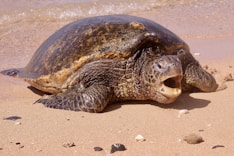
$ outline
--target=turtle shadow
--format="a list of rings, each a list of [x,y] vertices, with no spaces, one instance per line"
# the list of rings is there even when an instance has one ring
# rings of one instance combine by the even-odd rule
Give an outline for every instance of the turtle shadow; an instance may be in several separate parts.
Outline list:
[[[158,104],[156,105],[162,108],[167,108],[174,109],[178,110],[183,109],[191,110],[196,109],[207,107],[210,102],[211,104],[211,101],[206,99],[202,99],[194,98],[190,96],[190,93],[184,93],[173,103],[168,105],[164,105],[156,103]]]
[[[170,104],[161,104],[157,102],[149,100],[143,101],[131,101],[123,102],[112,104],[108,106],[107,107],[104,111],[104,112],[108,112],[121,108],[122,105],[144,105],[148,104],[156,106],[161,108],[168,109],[174,109],[178,110],[185,109],[190,110],[207,107],[208,105],[211,101],[209,100],[204,99],[200,99],[194,98],[190,96],[190,93],[183,93],[176,101]]]
[[[183,93],[176,101],[170,104],[161,104],[155,101],[150,100],[142,101],[127,101],[111,104],[109,105],[104,109],[103,113],[110,112],[121,108],[123,104],[124,105],[154,105],[154,106],[166,109],[177,109],[175,110],[185,109],[190,110],[199,108],[203,108],[207,106],[211,101],[204,99],[200,99],[194,98],[190,96],[190,93]],[[34,93],[41,96],[46,95],[51,95],[47,93],[39,90],[31,86],[28,86],[28,90],[29,89]]]

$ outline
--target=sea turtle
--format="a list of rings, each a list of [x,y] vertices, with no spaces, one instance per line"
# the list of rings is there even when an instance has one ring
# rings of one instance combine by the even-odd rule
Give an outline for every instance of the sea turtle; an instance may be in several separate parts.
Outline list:
[[[203,69],[190,53],[188,45],[172,32],[153,21],[144,18],[126,15],[106,15],[81,19],[65,26],[56,32],[45,41],[37,50],[26,67],[17,69],[10,69],[1,72],[4,74],[22,78],[34,87],[42,91],[53,94],[42,97],[37,102],[42,103],[47,107],[77,111],[80,110],[90,112],[101,112],[105,107],[109,103],[126,100],[144,100],[149,99],[154,100],[160,103],[171,103],[180,95],[181,91],[191,91],[198,90],[206,92],[216,91],[217,85],[215,79]]]

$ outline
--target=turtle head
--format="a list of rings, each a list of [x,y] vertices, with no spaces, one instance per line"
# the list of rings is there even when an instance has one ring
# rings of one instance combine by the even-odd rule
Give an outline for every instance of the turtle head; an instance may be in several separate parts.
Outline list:
[[[182,68],[181,63],[178,57],[173,55],[165,55],[158,58],[152,60],[146,63],[145,64],[143,68],[142,74],[142,78],[143,82],[145,85],[147,92],[145,96],[149,99],[156,101],[160,103],[166,104],[174,102],[179,95],[180,95],[182,91],[181,86],[181,81],[183,76],[183,72]]]

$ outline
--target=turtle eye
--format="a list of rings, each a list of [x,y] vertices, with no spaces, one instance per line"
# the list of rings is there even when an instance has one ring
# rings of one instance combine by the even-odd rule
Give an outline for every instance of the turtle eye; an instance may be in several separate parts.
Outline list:
[[[146,49],[147,54],[151,54],[153,50],[152,51],[152,47],[150,47]]]
[[[150,56],[153,55],[153,49],[151,47],[149,48],[144,49],[144,50],[146,53],[146,54]]]

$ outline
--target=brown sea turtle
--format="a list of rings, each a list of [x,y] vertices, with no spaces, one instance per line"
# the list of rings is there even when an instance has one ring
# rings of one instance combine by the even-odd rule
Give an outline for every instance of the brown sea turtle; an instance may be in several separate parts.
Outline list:
[[[180,95],[181,91],[193,91],[195,90],[207,92],[215,91],[217,87],[215,79],[203,69],[190,53],[188,45],[173,33],[162,26],[150,20],[138,17],[125,15],[111,15],[107,16],[101,16],[82,19],[69,24],[60,29],[47,39],[37,50],[26,67],[17,69],[10,69],[1,72],[4,74],[22,78],[36,88],[42,91],[53,94],[41,98],[37,102],[42,103],[47,107],[70,110],[79,110],[91,112],[101,112],[105,107],[109,103],[126,100],[145,100],[150,99],[162,103],[171,103]]]

